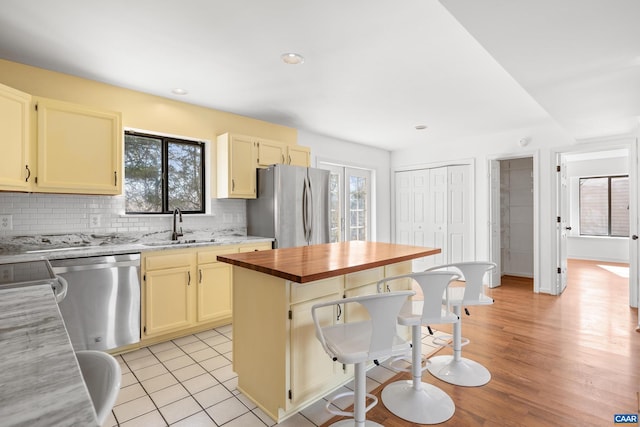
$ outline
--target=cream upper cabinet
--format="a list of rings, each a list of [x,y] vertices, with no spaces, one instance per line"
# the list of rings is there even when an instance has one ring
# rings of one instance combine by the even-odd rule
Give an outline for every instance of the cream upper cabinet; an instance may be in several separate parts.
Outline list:
[[[258,140],[257,143],[258,152],[257,157],[257,163],[258,167],[267,167],[274,164],[282,164],[286,163],[287,157],[287,145],[278,141],[262,140]]]
[[[121,114],[49,99],[40,98],[36,100],[37,116],[37,191],[46,192],[117,195],[121,194],[123,177],[121,164],[123,147],[122,142]]]
[[[252,137],[237,135],[226,133],[217,137],[217,198],[242,198],[247,199],[256,198],[256,168],[255,143]]]
[[[13,191],[29,191],[31,186],[33,166],[30,161],[31,148],[30,131],[30,115],[31,95],[19,91],[4,85],[0,85],[0,142],[2,149],[2,155],[0,155],[0,190]]]
[[[310,152],[310,148],[296,145],[292,145],[287,147],[287,164],[307,167],[311,167]]]
[[[310,148],[296,145],[289,145],[279,142],[259,139],[257,142],[258,151],[257,162],[258,167],[267,167],[274,164],[284,164],[307,167],[310,167]]]

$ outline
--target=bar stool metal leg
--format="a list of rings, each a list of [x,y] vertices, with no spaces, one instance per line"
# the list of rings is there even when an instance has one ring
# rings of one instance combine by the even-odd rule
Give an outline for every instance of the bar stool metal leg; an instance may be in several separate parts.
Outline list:
[[[489,370],[479,363],[469,359],[462,357],[462,348],[461,321],[453,325],[453,355],[436,356],[429,359],[430,363],[428,369],[431,374],[437,378],[451,384],[462,386],[481,386],[489,382],[491,378]],[[461,306],[457,305],[451,307],[456,315],[460,316]]]
[[[415,325],[411,326],[412,334],[412,364],[411,369],[413,380],[409,381],[397,381],[386,386],[381,393],[381,398],[386,408],[395,415],[408,421],[419,424],[437,424],[445,421],[452,417],[455,411],[455,405],[452,399],[441,389],[430,384],[422,382],[422,374],[424,370],[422,366],[421,341],[421,325]]]

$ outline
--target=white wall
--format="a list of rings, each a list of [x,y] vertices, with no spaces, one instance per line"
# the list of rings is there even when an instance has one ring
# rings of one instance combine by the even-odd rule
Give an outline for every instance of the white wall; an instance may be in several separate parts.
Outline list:
[[[454,163],[458,160],[474,158],[476,162],[475,189],[476,195],[476,249],[477,259],[489,259],[489,202],[488,159],[519,157],[533,154],[538,160],[534,165],[534,174],[538,176],[539,190],[537,196],[540,210],[539,227],[535,232],[538,239],[539,272],[536,285],[540,292],[551,293],[555,286],[556,252],[555,242],[554,203],[556,192],[555,152],[575,143],[556,123],[549,120],[536,126],[470,139],[441,143],[429,141],[412,148],[392,152],[391,159],[392,168],[400,168],[418,164],[426,164],[436,162],[449,162]],[[530,144],[523,148],[517,143],[524,137],[530,138]]]
[[[629,262],[629,243],[628,238],[614,237],[608,237],[580,236],[579,222],[579,177],[586,177],[616,175],[625,175],[629,173],[628,156],[620,157],[605,157],[606,153],[602,153],[598,159],[572,160],[570,155],[567,159],[567,177],[569,181],[569,196],[570,224],[572,228],[568,235],[567,248],[567,258],[585,259],[616,262]]]
[[[344,165],[374,170],[375,175],[372,202],[374,206],[373,213],[376,217],[372,220],[376,225],[374,241],[390,242],[391,236],[391,214],[390,161],[390,152],[380,149],[298,130],[298,145],[311,147],[312,166],[316,168],[318,160],[333,162]]]

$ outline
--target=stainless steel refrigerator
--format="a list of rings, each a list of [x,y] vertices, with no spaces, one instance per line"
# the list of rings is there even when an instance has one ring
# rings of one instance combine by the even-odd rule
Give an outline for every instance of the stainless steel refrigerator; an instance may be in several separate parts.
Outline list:
[[[247,233],[254,236],[271,237],[275,239],[273,248],[282,248],[324,243],[329,243],[329,171],[319,169],[285,165],[274,165],[264,169],[259,169],[257,175],[257,199],[247,200]]]

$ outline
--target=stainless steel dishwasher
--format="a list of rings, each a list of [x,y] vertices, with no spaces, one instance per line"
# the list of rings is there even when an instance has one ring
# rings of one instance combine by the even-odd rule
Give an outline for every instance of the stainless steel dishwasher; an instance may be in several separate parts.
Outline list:
[[[66,298],[59,304],[60,310],[72,343],[75,350],[108,350],[138,342],[140,338],[140,283],[139,279],[140,261],[140,253],[65,259],[54,259],[50,260],[54,273],[66,279],[68,286]]]

